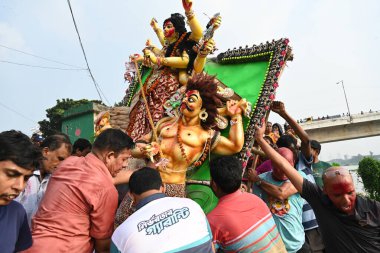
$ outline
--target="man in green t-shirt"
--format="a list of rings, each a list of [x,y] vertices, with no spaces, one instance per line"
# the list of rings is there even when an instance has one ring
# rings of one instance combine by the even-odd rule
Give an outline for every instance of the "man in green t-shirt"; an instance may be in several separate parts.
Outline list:
[[[320,153],[321,149],[321,146],[319,142],[315,140],[311,140],[311,151],[313,158],[313,162],[312,166],[313,176],[317,185],[322,188],[323,188],[323,183],[322,176],[325,171],[329,168],[333,166],[332,165],[326,162],[322,161],[320,161],[318,157]]]

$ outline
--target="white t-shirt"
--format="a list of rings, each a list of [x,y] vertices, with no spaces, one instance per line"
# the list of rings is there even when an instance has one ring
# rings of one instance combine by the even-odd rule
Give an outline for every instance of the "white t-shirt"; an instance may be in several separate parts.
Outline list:
[[[203,211],[197,203],[187,198],[165,197],[151,201],[139,209],[117,228],[112,236],[111,252],[116,253],[120,252],[137,253],[152,252],[156,253],[161,252],[200,252],[205,253],[212,252],[212,236],[207,219]]]

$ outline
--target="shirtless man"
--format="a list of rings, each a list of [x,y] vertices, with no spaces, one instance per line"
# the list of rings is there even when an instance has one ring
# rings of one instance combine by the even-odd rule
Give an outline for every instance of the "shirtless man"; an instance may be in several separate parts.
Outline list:
[[[181,116],[178,118],[165,118],[158,122],[156,129],[158,138],[157,142],[153,142],[149,144],[139,144],[139,147],[132,152],[133,157],[147,157],[154,156],[157,167],[166,186],[166,194],[170,196],[185,197],[185,188],[186,174],[187,170],[200,166],[211,152],[223,155],[231,155],[237,153],[242,149],[244,141],[244,132],[241,113],[245,102],[228,101],[226,113],[230,118],[230,129],[228,137],[221,136],[219,132],[211,129],[215,124],[215,118],[218,111],[216,106],[221,106],[221,102],[218,97],[217,92],[217,84],[215,78],[204,74],[200,74],[189,80],[185,94],[180,107]],[[124,221],[129,214],[127,214],[127,206],[132,205],[126,203],[126,197],[118,211],[116,226]]]

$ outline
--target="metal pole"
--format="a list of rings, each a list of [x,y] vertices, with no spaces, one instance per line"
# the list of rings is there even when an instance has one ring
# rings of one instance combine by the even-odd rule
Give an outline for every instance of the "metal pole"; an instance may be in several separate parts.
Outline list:
[[[338,84],[341,83],[342,85],[342,86],[344,93],[346,103],[348,111],[348,116],[349,114],[350,121],[352,121],[352,119],[350,111],[348,102],[344,86],[343,80],[340,81],[336,83]]]

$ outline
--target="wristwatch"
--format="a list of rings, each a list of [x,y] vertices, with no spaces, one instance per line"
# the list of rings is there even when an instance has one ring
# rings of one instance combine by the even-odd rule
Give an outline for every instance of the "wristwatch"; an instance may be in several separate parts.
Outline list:
[[[257,180],[255,184],[258,186],[260,186],[262,182],[262,179],[259,179],[258,182]]]

